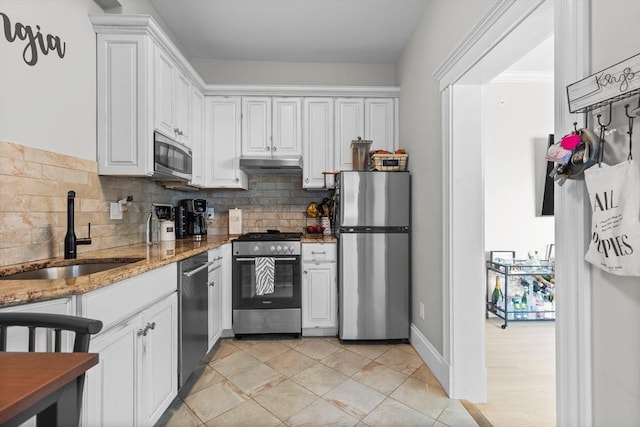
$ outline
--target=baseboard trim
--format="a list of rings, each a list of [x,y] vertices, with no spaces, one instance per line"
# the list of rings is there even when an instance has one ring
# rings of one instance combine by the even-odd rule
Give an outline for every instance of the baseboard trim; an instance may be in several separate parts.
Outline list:
[[[450,393],[450,366],[443,357],[437,350],[417,328],[414,324],[411,324],[410,333],[410,340],[411,344],[441,384],[449,396]]]
[[[328,327],[326,328],[302,328],[302,336],[304,337],[308,336],[313,337],[322,337],[320,336],[334,337],[338,335],[337,327]]]

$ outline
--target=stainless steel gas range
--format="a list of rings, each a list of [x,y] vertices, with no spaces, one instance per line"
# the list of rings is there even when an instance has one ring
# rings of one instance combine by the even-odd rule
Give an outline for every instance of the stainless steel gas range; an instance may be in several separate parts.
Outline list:
[[[232,290],[233,312],[233,331],[236,336],[259,334],[293,334],[297,336],[301,335],[301,233],[281,233],[273,230],[265,233],[250,233],[239,236],[232,244],[233,257]]]

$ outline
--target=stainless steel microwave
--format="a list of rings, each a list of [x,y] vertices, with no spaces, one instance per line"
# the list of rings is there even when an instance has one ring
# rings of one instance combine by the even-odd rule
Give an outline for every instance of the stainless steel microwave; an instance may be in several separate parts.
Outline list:
[[[154,170],[153,179],[177,180],[176,179],[187,181],[192,180],[192,150],[186,146],[156,131],[154,134]]]

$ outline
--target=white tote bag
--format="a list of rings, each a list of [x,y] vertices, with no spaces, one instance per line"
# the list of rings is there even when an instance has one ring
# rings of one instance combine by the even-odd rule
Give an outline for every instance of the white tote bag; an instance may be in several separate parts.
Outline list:
[[[592,238],[584,260],[612,274],[624,276],[640,276],[640,168],[631,159],[610,167],[602,162],[602,167],[596,166],[586,169],[584,173],[592,210]]]

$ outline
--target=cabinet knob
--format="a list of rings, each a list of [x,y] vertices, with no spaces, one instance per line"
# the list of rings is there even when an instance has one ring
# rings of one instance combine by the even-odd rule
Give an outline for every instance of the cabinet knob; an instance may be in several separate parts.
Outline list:
[[[308,271],[306,270],[305,269],[303,273],[305,274],[308,274]]]
[[[235,181],[236,183],[239,182],[239,178],[235,178]]]
[[[138,329],[137,334],[137,336],[146,336],[146,328],[142,329]]]
[[[273,151],[277,151],[277,147],[273,147]]]
[[[214,281],[210,281],[209,283],[208,281],[208,285],[211,287],[214,287],[215,286],[215,282]]]
[[[156,325],[156,323],[154,322],[150,323],[147,323],[146,329],[147,328],[153,330],[155,329]]]
[[[271,147],[267,146],[266,149],[266,151],[270,151],[271,149]]]

